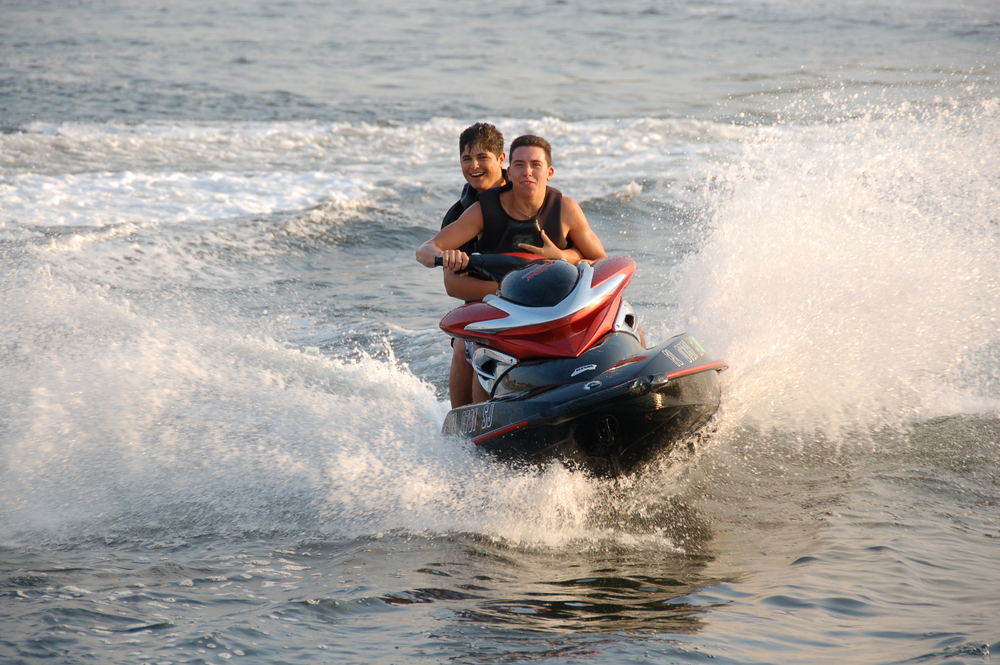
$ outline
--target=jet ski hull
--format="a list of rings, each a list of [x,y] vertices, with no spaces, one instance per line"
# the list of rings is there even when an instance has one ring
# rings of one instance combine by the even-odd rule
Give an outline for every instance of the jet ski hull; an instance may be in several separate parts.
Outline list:
[[[666,452],[701,428],[719,408],[721,390],[718,375],[726,363],[708,358],[691,335],[678,335],[659,347],[644,350],[631,335],[612,333],[606,339],[578,358],[526,362],[510,370],[498,382],[492,400],[453,409],[446,418],[443,428],[444,434],[469,438],[478,448],[498,458],[516,463],[535,464],[558,460],[604,476],[630,472],[655,457]]]

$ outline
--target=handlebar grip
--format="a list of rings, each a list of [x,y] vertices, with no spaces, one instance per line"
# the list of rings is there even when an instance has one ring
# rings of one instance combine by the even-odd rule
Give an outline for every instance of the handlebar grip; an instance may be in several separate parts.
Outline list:
[[[443,265],[443,261],[441,256],[436,256],[434,259],[434,267],[440,267]]]

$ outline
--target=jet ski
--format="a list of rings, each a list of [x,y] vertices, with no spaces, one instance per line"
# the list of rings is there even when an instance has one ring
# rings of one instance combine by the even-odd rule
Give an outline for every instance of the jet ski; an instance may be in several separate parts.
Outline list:
[[[471,440],[476,447],[498,458],[516,463],[535,464],[556,460],[601,476],[626,474],[691,437],[708,422],[720,405],[719,373],[727,368],[726,362],[710,356],[693,336],[683,332],[656,346],[646,349],[634,310],[622,296],[637,268],[631,258],[621,256],[575,265],[562,260],[540,259],[531,255],[472,254],[467,269],[472,275],[500,282],[498,293],[456,308],[445,315],[439,325],[450,336],[470,344],[472,365],[489,400],[452,409],[444,419],[443,434]]]

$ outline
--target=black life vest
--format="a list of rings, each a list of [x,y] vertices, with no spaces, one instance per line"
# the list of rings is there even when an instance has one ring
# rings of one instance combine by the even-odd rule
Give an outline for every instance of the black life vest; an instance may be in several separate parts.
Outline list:
[[[500,188],[479,192],[479,201],[483,216],[483,230],[478,239],[477,250],[482,253],[503,253],[525,251],[517,245],[523,243],[539,246],[543,245],[539,231],[543,229],[552,242],[561,249],[572,247],[571,241],[564,235],[561,220],[562,195],[556,188],[546,187],[546,194],[541,208],[535,217],[525,220],[515,219],[509,216],[500,203],[500,193],[511,188],[509,184]]]

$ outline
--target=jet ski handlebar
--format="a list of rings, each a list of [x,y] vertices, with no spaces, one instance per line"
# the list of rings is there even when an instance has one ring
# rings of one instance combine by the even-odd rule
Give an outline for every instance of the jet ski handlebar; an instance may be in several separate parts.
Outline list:
[[[500,282],[508,273],[542,257],[529,254],[489,254],[471,253],[469,257],[468,266],[460,273],[466,273],[474,277],[488,281]],[[434,260],[434,266],[442,266],[442,258],[438,255]]]

